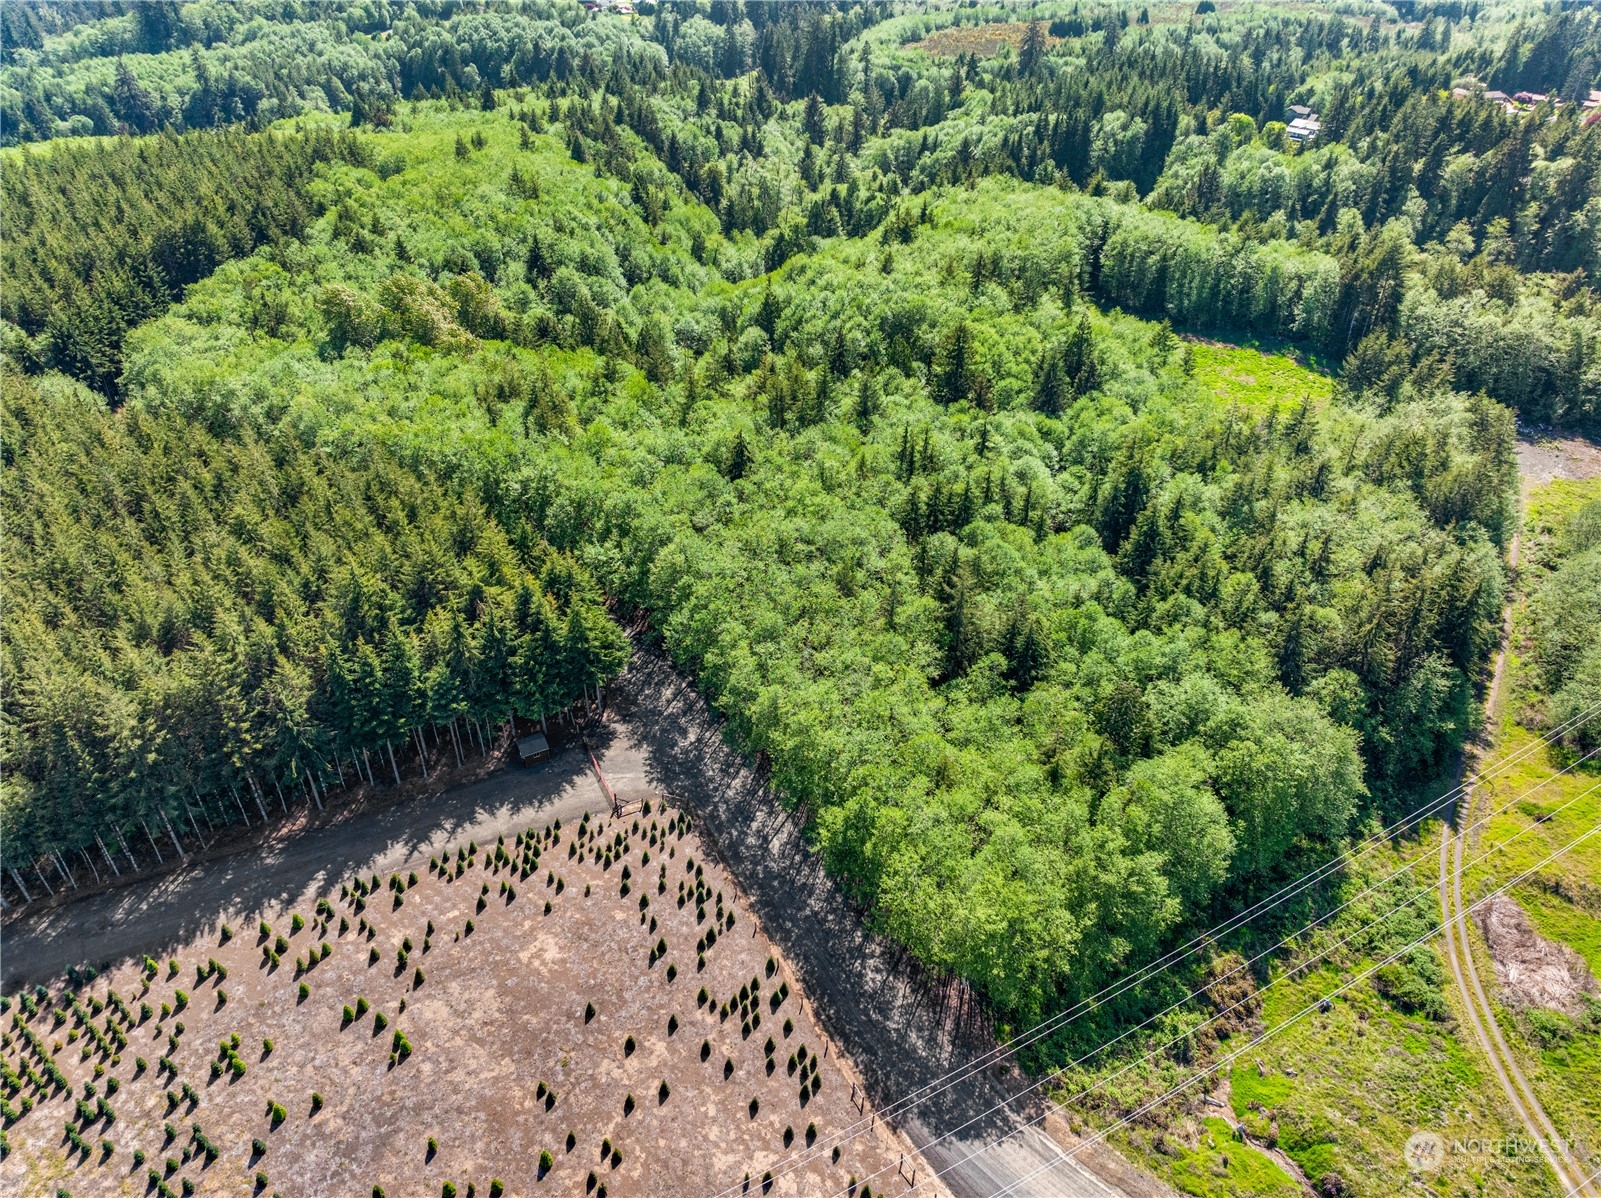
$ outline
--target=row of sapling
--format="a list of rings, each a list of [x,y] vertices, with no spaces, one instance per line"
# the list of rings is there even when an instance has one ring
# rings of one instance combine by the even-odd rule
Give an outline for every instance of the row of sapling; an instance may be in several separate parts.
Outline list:
[[[681,814],[666,822],[635,819],[626,832],[616,827],[607,839],[605,821],[592,821],[586,813],[569,845],[569,858],[582,855],[606,871],[629,855],[638,836],[645,842],[639,852],[641,868],[649,864],[652,850],[677,856],[669,838],[682,839],[689,829],[688,817]],[[482,866],[494,876],[505,870],[522,881],[538,870],[541,856],[560,843],[563,831],[559,819],[537,834],[533,829],[517,834],[511,851],[501,835],[492,852],[486,853]],[[678,907],[695,903],[697,923],[705,923],[708,905],[714,906],[714,924],[706,929],[695,947],[700,967],[704,967],[706,953],[733,924],[733,913],[725,908],[722,891],[713,891],[706,882],[704,866],[687,857],[684,870],[693,879],[693,889],[680,881]],[[745,1037],[761,1026],[761,981],[754,977],[722,1005],[703,986],[696,1003],[725,1020],[737,1012]],[[359,918],[359,930],[370,941],[377,928],[361,913],[381,882],[376,874],[342,886],[340,896]],[[449,856],[430,858],[429,869],[449,884],[476,866],[479,850],[475,841],[457,850],[454,863]],[[799,1076],[803,1104],[818,1085],[816,1057],[803,1047],[789,1058],[788,1073]],[[242,1076],[248,1066],[238,1052],[239,1038],[235,1035],[220,1043],[213,1071]],[[259,926],[264,965],[275,965],[291,944],[264,921]],[[405,893],[419,882],[415,871],[405,878],[392,873],[388,885],[394,896],[391,911],[402,906]],[[398,1027],[391,1036],[389,1060],[391,1068],[407,1059],[413,1047]],[[196,985],[226,979],[226,968],[211,958],[196,969]],[[326,898],[317,899],[315,936],[329,929],[337,913]],[[332,948],[324,939],[304,962],[297,957],[297,976],[328,956]],[[354,1007],[345,1006],[341,1026],[348,1026],[371,1009],[365,998],[358,998]],[[401,975],[415,946],[407,936],[397,951],[395,976]],[[767,996],[770,1011],[775,1013],[790,991],[785,981]],[[620,897],[627,898],[635,878],[630,864],[624,863],[620,875]],[[540,1082],[537,1095],[550,1110],[556,1105],[556,1091]],[[666,937],[658,937],[650,952],[650,965],[667,955]],[[774,1071],[775,1043],[769,1036],[764,1049],[768,1074]],[[382,1034],[389,1022],[382,1012],[374,1012],[373,1036]],[[183,1025],[178,1024],[163,1062],[176,1077],[170,1058]],[[666,863],[658,865],[657,894],[667,893]],[[658,1104],[665,1104],[672,1091],[666,1078],[657,1087]],[[501,880],[501,893],[510,904],[516,895],[509,877]],[[565,883],[549,869],[545,883],[559,894]],[[301,933],[307,922],[297,913],[291,917],[291,936]],[[421,951],[428,952],[435,929],[429,920]],[[145,993],[156,973],[156,963],[147,961]],[[109,1001],[129,1020],[126,1006],[113,992]],[[188,998],[180,989],[173,995],[177,1011],[185,1006]],[[649,896],[640,896],[641,923],[647,919]],[[269,1105],[275,1128],[282,1119],[278,1103]],[[631,1055],[638,1045],[630,1035],[625,1042],[624,1055]],[[481,885],[478,908],[482,912],[489,885]],[[339,936],[349,931],[349,919],[340,915]],[[732,1076],[734,1068],[731,1057],[724,1062],[724,1078]],[[631,1114],[636,1105],[631,1094],[625,1100],[625,1114]],[[596,1017],[592,1002],[584,1010],[585,1023]],[[541,1175],[553,1166],[546,1153],[541,1159]],[[150,1005],[141,1003],[141,1022],[151,1017]],[[769,979],[776,973],[776,962],[769,958],[766,971]],[[702,1041],[701,1060],[710,1056],[710,1041]],[[677,1031],[677,1016],[669,1017],[668,1035]],[[263,1060],[272,1054],[271,1041],[263,1041]],[[423,984],[421,968],[414,972],[413,987]],[[177,961],[169,962],[169,980],[177,975]],[[786,1038],[793,1032],[793,1023],[786,1019],[783,1031]],[[118,1046],[109,1039],[101,1051],[111,1053]],[[298,988],[301,1002],[309,994],[303,981]],[[313,1095],[312,1113],[321,1108],[320,1096]],[[198,1095],[184,1082],[184,1092],[198,1102]],[[224,925],[221,942],[226,943],[233,933]],[[650,933],[656,935],[657,920],[649,915]],[[750,1112],[754,1119],[760,1103],[753,1097]],[[576,1137],[569,1131],[566,1144],[570,1152]],[[163,1003],[163,1021],[174,1009]],[[808,1142],[816,1135],[814,1126],[808,1128]],[[79,1010],[80,1025],[89,1019]],[[41,1074],[39,1090],[49,1076]],[[787,1129],[786,1145],[794,1133]]]

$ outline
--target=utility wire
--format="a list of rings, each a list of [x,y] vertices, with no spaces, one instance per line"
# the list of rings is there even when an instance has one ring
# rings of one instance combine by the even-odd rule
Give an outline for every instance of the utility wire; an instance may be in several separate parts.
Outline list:
[[[999,1045],[829,1137],[783,1161],[771,1171],[775,1179],[870,1132],[878,1118],[890,1119],[943,1093],[998,1060],[1043,1038],[1092,1010],[1171,969],[1217,938],[1249,923],[1265,911],[1301,893],[1405,830],[1418,824],[1464,792],[1511,768],[1594,718],[1601,708],[1598,702],[1498,762],[1489,772],[1467,779],[1407,815],[1388,828],[1375,833],[1281,889],[1136,971],[1038,1024],[1006,1044]],[[1590,751],[1501,808],[1469,826],[1476,826],[1599,754],[1600,748]],[[1333,916],[1361,895],[1355,896],[1293,935],[1298,935]],[[1414,862],[1364,891],[1363,895],[1415,866]],[[712,1198],[726,1198],[739,1190],[737,1184],[717,1192]],[[1198,991],[1179,1001],[1170,1010],[1197,995]]]
[[[1140,1065],[1158,1057],[1169,1048],[1243,1006],[1252,998],[1257,997],[1284,979],[1282,975],[1268,983],[1252,995],[1238,1000],[1210,1016],[1198,1026],[1159,1045],[1138,1059],[1123,1066],[1111,1074],[1100,1079],[1084,1089],[1062,1100],[1062,1104],[1079,1100]],[[1320,959],[1386,921],[1413,904],[1426,894],[1432,894],[1432,890],[1420,890],[1402,903],[1381,913],[1361,928],[1348,934],[1338,942],[1324,948],[1298,966],[1303,966]],[[939,1143],[954,1136],[976,1123],[1010,1106],[1013,1101],[1047,1084],[1051,1077],[1060,1074],[1061,1070],[1043,1076],[1021,1091],[996,1104],[978,1116],[930,1141],[930,1145]],[[1111,1040],[1096,1046],[1064,1068],[1075,1068],[1182,1005],[1189,999],[1198,996],[1203,991],[1197,991],[1162,1011],[1149,1017],[1140,1024],[1126,1030]],[[1538,825],[1530,824],[1487,850],[1466,864],[1477,865]],[[1231,976],[1286,944],[1302,933],[1298,932],[1277,944],[1259,953],[1226,976]],[[1601,788],[1600,781],[1561,805],[1549,814],[1554,816]],[[1001,1137],[996,1143],[1001,1142],[1037,1122],[1041,1116],[1027,1121]],[[869,1182],[889,1171],[887,1167],[863,1179]],[[1418,862],[1414,861],[1391,876],[1392,878],[1402,872],[1415,867]],[[988,1146],[977,1150],[963,1160],[970,1160],[986,1150]],[[1381,882],[1368,889],[1370,891],[1385,883]],[[848,1192],[841,1189],[840,1194]]]

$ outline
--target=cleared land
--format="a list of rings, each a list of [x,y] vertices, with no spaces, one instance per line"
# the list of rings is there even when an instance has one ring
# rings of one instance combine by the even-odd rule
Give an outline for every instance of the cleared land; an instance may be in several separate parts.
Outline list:
[[[852,1081],[802,1002],[798,986],[681,812],[639,807],[621,820],[586,817],[442,854],[439,867],[350,880],[324,902],[273,922],[208,932],[165,961],[126,962],[74,993],[57,991],[6,1029],[5,1058],[34,1106],[13,1125],[0,1183],[12,1193],[114,1193],[130,1187],[204,1192],[385,1193],[491,1193],[497,1179],[509,1193],[703,1195],[760,1175],[791,1146],[853,1124]],[[886,1132],[850,1140],[837,1162],[826,1156],[777,1180],[773,1193],[825,1193],[896,1164],[900,1149]]]

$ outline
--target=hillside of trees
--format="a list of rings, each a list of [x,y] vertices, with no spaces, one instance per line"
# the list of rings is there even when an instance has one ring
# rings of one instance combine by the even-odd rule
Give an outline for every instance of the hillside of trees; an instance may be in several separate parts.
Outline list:
[[[621,669],[628,647],[584,568],[521,528],[502,528],[477,499],[375,451],[342,461],[280,429],[242,427],[219,439],[175,417],[137,411],[113,414],[102,399],[61,378],[36,383],[4,373],[0,490],[7,521],[7,606],[3,645],[6,684],[4,854],[12,865],[49,853],[74,853],[129,828],[188,827],[196,810],[249,820],[310,787],[313,796],[347,774],[399,778],[396,751],[461,757],[515,714],[537,716],[565,709]]]
[[[996,1011],[1025,1020],[1100,985],[1412,801],[1468,736],[1503,605],[1515,507],[1515,420],[1584,422],[1601,394],[1591,272],[1595,134],[1574,103],[1514,114],[1449,87],[1462,76],[1567,95],[1595,81],[1595,15],[1485,4],[1305,10],[1142,23],[1138,6],[915,9],[720,3],[624,18],[555,4],[406,6],[42,5],[0,69],[0,111],[14,145],[3,152],[7,297],[4,451],[11,560],[3,788],[6,857],[74,850],[97,826],[128,827],[354,768],[378,773],[408,736],[428,753],[485,725],[561,709],[622,666],[627,647],[606,609],[642,615],[803,817],[828,866],[876,922],[937,973],[970,979]],[[998,54],[934,52],[933,32],[965,38],[1004,19]],[[1323,111],[1328,135],[1303,148],[1283,136],[1288,104]],[[256,101],[196,101],[249,77]]]

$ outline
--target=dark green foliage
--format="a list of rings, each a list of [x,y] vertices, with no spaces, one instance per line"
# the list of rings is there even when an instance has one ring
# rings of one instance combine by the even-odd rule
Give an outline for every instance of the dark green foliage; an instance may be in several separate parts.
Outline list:
[[[57,145],[48,155],[26,154],[0,176],[0,204],[7,212],[0,259],[8,284],[0,301],[0,315],[34,338],[34,360],[78,378],[106,395],[116,395],[122,367],[122,343],[127,330],[164,310],[189,284],[207,276],[223,261],[250,253],[257,246],[301,235],[314,210],[305,190],[318,164],[336,160],[361,161],[364,150],[357,140],[324,132],[308,136],[258,135],[227,131],[93,146]],[[266,295],[261,318],[270,325],[278,317]]]
[[[90,397],[53,383],[38,388],[8,372],[3,381],[6,509],[14,518],[4,645],[17,696],[5,749],[12,796],[4,831],[8,855],[30,856],[42,843],[73,849],[103,823],[83,805],[93,793],[131,820],[183,819],[183,797],[195,790],[229,812],[263,778],[297,778],[309,763],[402,741],[418,726],[465,716],[502,721],[510,704],[532,712],[563,707],[585,679],[606,673],[563,630],[581,626],[584,643],[610,654],[621,637],[590,597],[577,567],[537,543],[516,552],[474,499],[453,496],[380,454],[348,467],[285,436],[216,438],[176,417],[113,413]],[[466,539],[479,544],[420,593],[403,581],[446,546]],[[241,704],[238,719],[259,730],[244,754],[221,721],[228,702]],[[215,589],[215,576],[247,568],[262,579],[250,596]],[[292,550],[241,531],[291,527],[307,534]],[[467,608],[474,562],[502,580]],[[552,569],[569,597],[566,619],[537,578]],[[215,599],[198,607],[181,598],[197,586]],[[112,763],[138,757],[141,769],[107,772]],[[370,571],[386,560],[395,572],[387,579]],[[159,609],[167,614],[154,623],[139,613]],[[46,615],[66,604],[72,619]],[[182,526],[187,543],[162,530]]]

